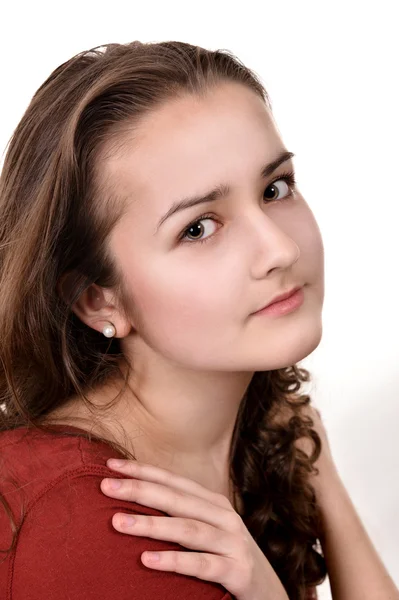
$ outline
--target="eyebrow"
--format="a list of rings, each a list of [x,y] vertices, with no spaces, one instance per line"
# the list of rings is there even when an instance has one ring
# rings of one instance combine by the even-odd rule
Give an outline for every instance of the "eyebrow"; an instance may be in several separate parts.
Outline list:
[[[157,233],[162,224],[171,216],[177,212],[190,208],[199,204],[217,200],[227,196],[230,193],[231,189],[227,184],[220,184],[204,195],[184,198],[180,201],[175,202],[172,206],[160,220],[157,226],[155,233]],[[289,160],[295,156],[295,153],[283,150],[276,159],[262,167],[260,174],[260,178],[267,178],[283,163]]]

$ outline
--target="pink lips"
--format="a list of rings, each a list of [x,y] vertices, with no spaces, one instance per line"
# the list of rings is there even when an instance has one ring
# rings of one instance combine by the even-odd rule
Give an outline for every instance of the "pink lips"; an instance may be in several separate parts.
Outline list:
[[[300,287],[295,287],[297,288],[294,288],[288,292],[284,294],[282,294],[276,297],[276,298],[263,308],[265,308],[270,305],[281,301],[286,299],[292,296],[296,291],[300,289]]]
[[[287,293],[279,296],[266,306],[253,314],[258,315],[280,316],[281,315],[287,314],[298,308],[303,304],[304,296],[303,288],[296,288]]]

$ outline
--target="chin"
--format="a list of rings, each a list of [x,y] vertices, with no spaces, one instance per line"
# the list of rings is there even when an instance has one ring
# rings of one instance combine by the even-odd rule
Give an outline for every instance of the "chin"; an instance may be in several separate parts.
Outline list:
[[[320,317],[317,323],[313,323],[313,326],[308,328],[305,333],[302,334],[297,344],[293,344],[292,348],[289,349],[290,358],[286,362],[286,366],[296,363],[304,359],[312,353],[320,344],[322,337],[322,322]]]
[[[254,355],[255,347],[248,354],[248,370],[263,371],[281,369],[291,366],[301,361],[310,355],[319,345],[322,338],[322,320],[313,318],[310,323],[307,318],[299,327],[290,328],[284,331],[276,332],[268,337],[262,339],[261,343],[256,344],[256,355]]]

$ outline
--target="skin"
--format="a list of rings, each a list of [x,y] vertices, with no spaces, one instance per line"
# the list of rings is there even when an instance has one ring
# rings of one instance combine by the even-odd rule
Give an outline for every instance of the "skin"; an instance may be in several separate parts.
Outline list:
[[[130,305],[129,318],[124,317],[113,290],[91,285],[73,307],[80,320],[100,332],[109,321],[114,324],[123,349],[133,366],[128,388],[109,416],[101,417],[118,442],[126,443],[117,424],[121,422],[138,460],[173,471],[229,498],[230,491],[228,452],[240,402],[255,371],[283,368],[302,360],[318,346],[322,332],[321,318],[324,296],[324,253],[320,231],[309,207],[297,187],[292,194],[280,175],[293,169],[293,160],[283,163],[269,178],[260,178],[260,169],[286,149],[270,111],[255,93],[241,84],[232,82],[220,84],[202,98],[187,96],[170,101],[146,117],[120,150],[105,159],[100,171],[128,201],[127,210],[109,238],[110,251],[123,274]],[[222,182],[232,187],[227,197],[178,212],[165,221],[156,234],[157,223],[177,199],[206,192]],[[276,317],[251,314],[268,304],[275,296],[304,284],[304,305],[288,315]],[[192,240],[202,235],[198,225],[190,238],[179,242],[179,233],[206,212],[213,216],[202,221],[204,244]],[[91,400],[99,406],[114,397],[120,388],[110,384],[92,393]],[[68,405],[72,416],[86,416],[84,405],[76,401]]]

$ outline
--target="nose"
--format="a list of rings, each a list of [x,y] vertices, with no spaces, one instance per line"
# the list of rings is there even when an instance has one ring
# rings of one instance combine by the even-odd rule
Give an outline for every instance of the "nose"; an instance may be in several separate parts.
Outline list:
[[[279,270],[286,270],[293,266],[298,260],[300,255],[300,249],[294,240],[272,219],[266,214],[257,212],[250,224],[251,228],[249,237],[252,251],[251,262],[251,274],[254,279],[262,279],[268,276],[272,271]]]

